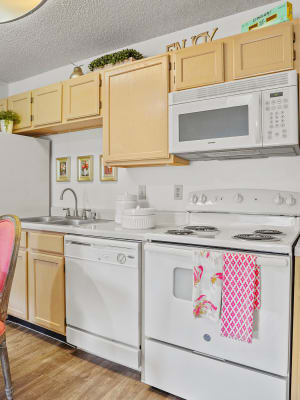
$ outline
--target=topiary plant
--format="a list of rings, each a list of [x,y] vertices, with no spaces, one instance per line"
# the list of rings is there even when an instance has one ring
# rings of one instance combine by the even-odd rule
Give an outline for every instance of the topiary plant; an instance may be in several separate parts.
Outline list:
[[[12,121],[16,123],[18,123],[20,122],[20,118],[18,114],[16,112],[9,110],[5,111],[0,111],[0,120]]]
[[[89,65],[89,70],[93,71],[98,68],[103,68],[105,65],[110,64],[114,64],[122,62],[132,57],[136,60],[142,59],[143,55],[136,50],[132,49],[126,49],[118,52],[113,53],[105,55],[92,61]]]

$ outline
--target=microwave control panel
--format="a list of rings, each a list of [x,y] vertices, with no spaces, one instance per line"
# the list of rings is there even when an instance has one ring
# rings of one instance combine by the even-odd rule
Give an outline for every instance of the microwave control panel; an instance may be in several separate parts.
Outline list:
[[[290,87],[282,88],[271,90],[263,91],[262,98],[263,131],[263,145],[282,145],[295,144],[295,139],[298,143],[298,123],[297,118],[294,118],[294,114],[297,115],[297,86],[292,86]]]

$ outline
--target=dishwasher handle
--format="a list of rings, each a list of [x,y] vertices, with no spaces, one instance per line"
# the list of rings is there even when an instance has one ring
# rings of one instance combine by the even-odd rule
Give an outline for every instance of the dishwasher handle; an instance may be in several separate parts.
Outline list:
[[[90,243],[83,242],[72,240],[66,240],[65,243],[67,245],[81,245],[87,247],[92,247],[92,244]]]

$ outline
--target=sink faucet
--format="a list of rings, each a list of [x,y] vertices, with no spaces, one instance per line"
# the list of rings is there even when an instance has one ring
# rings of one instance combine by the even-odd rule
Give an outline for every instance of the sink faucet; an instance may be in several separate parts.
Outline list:
[[[75,201],[75,212],[74,216],[77,217],[79,216],[78,211],[78,203],[77,196],[74,190],[70,188],[67,188],[63,190],[60,196],[60,200],[63,200],[64,193],[67,191],[71,191],[73,193]]]

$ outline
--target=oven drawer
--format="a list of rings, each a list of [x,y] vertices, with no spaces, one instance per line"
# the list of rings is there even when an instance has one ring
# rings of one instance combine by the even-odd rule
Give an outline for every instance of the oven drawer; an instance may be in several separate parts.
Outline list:
[[[289,369],[290,327],[291,273],[289,257],[262,255],[258,256],[262,264],[260,269],[261,291],[261,309],[254,312],[254,331],[252,344],[232,340],[221,336],[221,324],[204,318],[194,318],[192,305],[193,267],[193,252],[196,248],[174,245],[152,244],[145,245],[145,336],[151,338],[212,356],[286,377]]]
[[[190,351],[183,350],[178,348],[150,340],[146,340],[145,347],[145,369],[144,382],[149,385],[153,386],[181,397],[188,400],[197,400],[201,399],[210,400],[222,399],[227,400],[251,400],[255,399],[264,400],[289,400],[287,379],[280,378],[213,359],[201,356]]]

